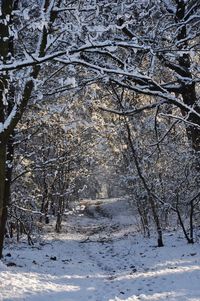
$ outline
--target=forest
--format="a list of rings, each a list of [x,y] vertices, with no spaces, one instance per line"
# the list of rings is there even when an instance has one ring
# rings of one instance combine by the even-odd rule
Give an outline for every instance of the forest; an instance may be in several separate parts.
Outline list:
[[[0,0],[0,300],[104,301],[165,300],[195,301],[200,300],[200,291],[198,284],[200,277],[200,92],[200,0],[10,0]]]

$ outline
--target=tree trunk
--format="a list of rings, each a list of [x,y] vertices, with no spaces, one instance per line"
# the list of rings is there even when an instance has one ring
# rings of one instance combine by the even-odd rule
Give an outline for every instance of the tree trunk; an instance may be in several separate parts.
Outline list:
[[[151,206],[152,214],[153,212],[153,217],[156,227],[158,237],[157,239],[158,247],[163,247],[164,245],[162,237],[162,230],[159,217],[158,211],[156,207],[156,204],[152,196],[150,195],[147,197],[149,198],[149,202]]]
[[[9,96],[10,96],[7,92],[8,88],[8,83],[9,79],[8,74],[2,73],[0,76],[0,122],[2,125],[2,131],[0,134],[0,258],[2,257],[2,253],[6,222],[7,218],[7,206],[10,194],[10,181],[12,172],[12,168],[6,167],[7,155],[9,158],[9,149],[11,140],[10,139],[3,129],[3,125],[8,113],[9,114],[11,110],[11,104],[9,100]],[[11,55],[12,57],[14,52],[13,43],[13,37],[11,33],[10,27],[12,23],[13,0],[2,0],[1,3],[0,29],[1,34],[0,39],[0,55],[3,62],[5,65],[9,60]],[[11,101],[13,100],[13,89],[11,89]],[[8,108],[5,104],[5,97],[8,103]]]
[[[5,200],[4,195],[5,197],[5,189],[6,171],[6,145],[0,139],[0,258],[2,258],[3,243],[4,239],[5,227],[7,215],[7,207],[6,207],[4,202]]]
[[[10,124],[4,128],[4,123],[16,103],[14,101],[14,96],[15,92],[8,73],[0,73],[0,259],[2,256],[2,252],[4,237],[7,214],[7,206],[9,202],[10,194],[10,187],[12,172],[13,144],[13,133],[25,110],[31,96],[34,86],[34,79],[37,78],[40,71],[40,65],[32,66],[30,73],[30,78],[27,79],[23,92],[15,114],[11,119]],[[0,56],[3,63],[5,64],[9,63],[11,58],[14,57],[14,49],[12,24],[13,10],[17,10],[19,1],[9,0],[1,0],[0,7],[1,14],[0,15]],[[39,53],[39,57],[43,57],[45,55],[48,38],[48,34],[50,33],[52,25],[58,15],[51,8],[52,1],[45,0],[43,4],[44,13],[50,9],[50,15],[48,25],[44,25],[38,44]],[[8,166],[5,165],[8,160]],[[61,4],[60,0],[57,5]]]
[[[184,103],[189,106],[193,108],[200,115],[200,107],[198,103],[198,99],[196,93],[196,84],[192,81],[192,75],[190,71],[191,66],[190,59],[190,54],[182,52],[184,53],[178,58],[179,64],[183,71],[181,75],[180,83],[182,87],[181,95]],[[178,47],[181,51],[187,50],[188,46],[187,38],[188,34],[186,25],[183,25],[183,22],[187,21],[187,18],[185,21],[186,13],[186,4],[184,0],[176,0],[177,6],[176,14],[175,19],[179,27],[177,37],[177,41],[179,42]],[[187,126],[186,130],[188,138],[195,152],[200,152],[200,118],[196,114],[185,111],[181,111],[184,116],[188,114],[187,120],[192,123],[198,125],[199,127],[191,125]],[[189,18],[189,16],[186,17]]]

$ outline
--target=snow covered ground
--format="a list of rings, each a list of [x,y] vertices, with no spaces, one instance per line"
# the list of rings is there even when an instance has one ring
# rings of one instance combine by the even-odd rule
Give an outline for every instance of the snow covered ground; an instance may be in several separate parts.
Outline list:
[[[164,234],[165,247],[159,249],[155,245],[155,238],[145,239],[138,232],[138,228],[134,218],[134,214],[127,201],[114,199],[103,201],[92,201],[83,214],[74,214],[67,216],[62,234],[57,234],[50,232],[45,235],[42,240],[30,248],[24,243],[8,245],[4,252],[5,256],[0,265],[0,300],[9,301],[21,300],[34,301],[45,301],[49,300],[62,301],[123,301],[146,300],[153,301],[158,300],[195,301],[200,300],[200,251],[199,244],[188,245],[181,235],[171,232]]]

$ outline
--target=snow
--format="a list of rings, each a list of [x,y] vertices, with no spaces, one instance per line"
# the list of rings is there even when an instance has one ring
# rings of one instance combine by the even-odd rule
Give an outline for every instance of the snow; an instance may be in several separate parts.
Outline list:
[[[4,130],[8,128],[10,125],[12,120],[15,116],[17,112],[17,105],[14,105],[11,112],[8,116],[4,123],[0,123],[0,133],[4,132]]]
[[[63,301],[113,301],[158,300],[195,301],[200,300],[200,258],[199,243],[188,245],[179,232],[166,232],[164,236],[165,245],[162,249],[155,246],[155,237],[148,239],[141,236],[135,213],[126,200],[112,199],[110,200],[82,200],[81,205],[82,211],[74,211],[65,217],[62,234],[55,234],[49,225],[43,238],[32,247],[26,245],[23,241],[18,244],[11,242],[4,251],[5,256],[0,265],[0,300],[9,301],[25,300],[30,301],[44,301],[48,300]]]

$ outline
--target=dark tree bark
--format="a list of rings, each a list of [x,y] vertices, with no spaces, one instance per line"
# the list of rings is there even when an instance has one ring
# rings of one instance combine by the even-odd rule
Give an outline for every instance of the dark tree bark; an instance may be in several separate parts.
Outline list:
[[[1,139],[0,141],[0,259],[2,256],[3,242],[4,238],[5,226],[7,215],[7,210],[4,204],[5,185],[6,173],[5,171],[6,167],[6,163],[5,165],[6,159],[6,145]]]
[[[193,108],[196,112],[200,114],[200,107],[198,103],[198,100],[196,92],[196,85],[194,81],[192,81],[192,76],[190,69],[191,65],[190,60],[190,55],[187,53],[183,53],[178,59],[179,65],[184,71],[182,75],[183,79],[180,79],[181,89],[181,95],[184,103],[189,106]],[[186,4],[184,0],[176,0],[177,7],[175,19],[176,22],[179,27],[177,37],[178,45],[179,50],[186,50],[188,47],[187,34],[188,36],[186,24],[185,26],[183,22],[186,21],[189,16],[189,14],[186,19]],[[200,118],[194,113],[189,113],[188,118],[187,120],[194,124],[198,125],[199,127],[195,126],[187,126],[187,134],[188,138],[191,142],[193,148],[196,152],[200,151]],[[184,115],[188,114],[187,111],[182,110],[182,114]],[[191,81],[185,81],[184,78],[191,79]]]
[[[3,242],[4,238],[5,228],[7,217],[7,208],[9,200],[10,194],[10,187],[12,172],[13,139],[12,134],[10,135],[4,130],[2,125],[0,136],[0,259],[2,256]],[[0,56],[3,63],[6,64],[7,62],[13,54],[13,39],[9,32],[10,27],[12,23],[12,18],[13,0],[1,0],[1,11],[2,13],[0,17],[0,35],[1,33],[0,42]],[[3,125],[7,116],[11,113],[13,98],[13,87],[9,90],[11,91],[10,95],[7,93],[9,78],[8,74],[2,73],[4,74],[0,74],[0,123]],[[7,102],[7,105],[4,103]],[[6,166],[6,162],[8,163]]]

